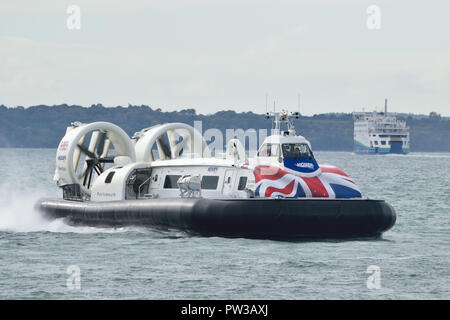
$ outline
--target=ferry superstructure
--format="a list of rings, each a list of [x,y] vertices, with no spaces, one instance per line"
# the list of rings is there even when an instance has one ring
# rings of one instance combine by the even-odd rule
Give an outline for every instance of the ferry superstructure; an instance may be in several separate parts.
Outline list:
[[[354,126],[354,152],[358,154],[387,154],[391,153],[398,154],[407,154],[410,149],[410,137],[409,128],[404,120],[399,120],[394,116],[388,114],[387,109],[387,99],[385,99],[385,112],[353,112]]]

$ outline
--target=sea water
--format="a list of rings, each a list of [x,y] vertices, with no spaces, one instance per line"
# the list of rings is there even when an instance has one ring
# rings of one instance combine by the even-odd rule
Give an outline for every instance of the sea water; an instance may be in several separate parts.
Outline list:
[[[336,165],[353,177],[365,197],[386,200],[396,209],[397,223],[381,239],[351,240],[281,241],[192,236],[177,230],[163,232],[149,228],[138,227],[110,228],[76,227],[68,225],[62,220],[47,220],[33,209],[34,203],[41,197],[61,197],[62,193],[53,183],[55,149],[0,149],[0,299],[7,299],[290,299],[450,299],[450,153],[411,153],[407,155],[364,156],[343,152],[315,152],[319,162]]]

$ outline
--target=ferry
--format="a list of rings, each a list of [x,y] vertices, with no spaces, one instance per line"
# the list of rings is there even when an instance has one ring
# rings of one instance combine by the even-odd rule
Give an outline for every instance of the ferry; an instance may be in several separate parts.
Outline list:
[[[249,238],[345,238],[378,237],[395,224],[396,216],[394,208],[384,200],[364,199],[355,181],[342,170],[334,166],[317,162],[310,143],[306,138],[296,133],[293,123],[300,114],[281,111],[265,115],[274,119],[273,131],[263,142],[254,157],[248,157],[245,148],[238,138],[227,141],[225,153],[212,155],[208,145],[200,132],[190,125],[182,123],[165,123],[141,130],[130,138],[120,127],[108,122],[81,123],[76,121],[69,126],[57,149],[54,181],[62,190],[63,199],[41,199],[35,206],[49,218],[64,218],[68,223],[101,226],[141,225],[165,229],[177,229],[204,236],[244,237]]]
[[[385,108],[384,112],[353,112],[354,126],[354,152],[358,154],[405,154],[409,153],[410,147],[410,137],[409,128],[404,120],[399,120],[394,116],[388,114],[387,107],[387,99],[385,99]]]

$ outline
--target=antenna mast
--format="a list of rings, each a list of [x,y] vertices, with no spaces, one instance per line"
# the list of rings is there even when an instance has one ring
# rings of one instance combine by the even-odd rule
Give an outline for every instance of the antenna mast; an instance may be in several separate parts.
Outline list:
[[[268,119],[272,116],[274,119],[272,131],[272,135],[281,135],[281,125],[285,124],[288,130],[283,132],[283,135],[296,136],[294,125],[292,119],[299,119],[300,113],[300,94],[298,94],[298,105],[299,111],[290,113],[286,110],[282,109],[280,113],[276,111],[276,104],[274,100],[273,105],[273,112],[266,111],[266,118]],[[266,110],[267,108],[267,94],[266,96]]]
[[[272,130],[272,135],[280,135],[281,133],[281,126],[282,124],[286,125],[288,131],[284,131],[284,135],[288,135],[295,136],[295,129],[293,123],[291,119],[298,119],[299,117],[297,112],[292,113],[288,114],[290,113],[288,111],[283,109],[281,112],[275,112],[277,111],[271,112],[266,114],[266,118],[274,117],[274,126]]]

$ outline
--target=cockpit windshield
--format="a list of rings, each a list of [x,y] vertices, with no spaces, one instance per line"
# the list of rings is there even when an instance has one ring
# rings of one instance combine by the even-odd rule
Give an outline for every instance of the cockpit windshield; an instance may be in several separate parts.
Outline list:
[[[286,144],[282,144],[282,150],[284,159],[285,158],[313,158],[313,154],[309,147],[306,143],[284,143]]]

